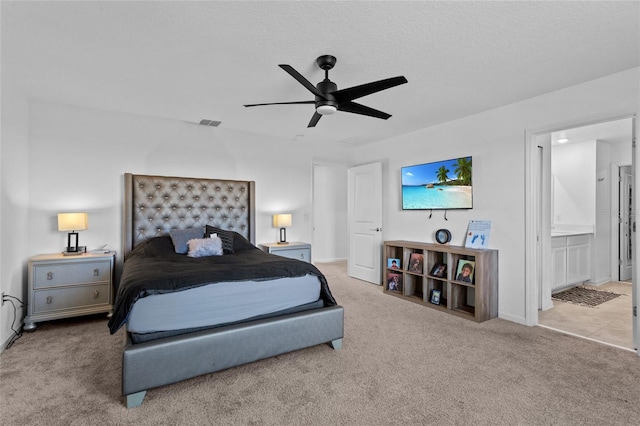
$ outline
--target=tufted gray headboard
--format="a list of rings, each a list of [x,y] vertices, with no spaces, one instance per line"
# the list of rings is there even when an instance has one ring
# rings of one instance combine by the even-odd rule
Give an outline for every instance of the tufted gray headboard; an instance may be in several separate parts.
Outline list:
[[[183,229],[195,227],[204,227],[208,224],[221,228],[238,232],[255,244],[255,181],[245,181],[140,175],[125,173],[124,232],[124,254],[125,258],[134,247],[149,238],[168,234],[172,229]]]

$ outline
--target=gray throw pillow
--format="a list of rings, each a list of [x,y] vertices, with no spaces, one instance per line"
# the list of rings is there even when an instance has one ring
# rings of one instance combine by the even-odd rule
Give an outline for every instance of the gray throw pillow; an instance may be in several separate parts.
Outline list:
[[[192,239],[202,239],[204,236],[204,232],[203,228],[199,227],[200,228],[175,229],[169,232],[169,234],[173,243],[176,253],[181,254],[187,254],[188,250],[188,241]]]

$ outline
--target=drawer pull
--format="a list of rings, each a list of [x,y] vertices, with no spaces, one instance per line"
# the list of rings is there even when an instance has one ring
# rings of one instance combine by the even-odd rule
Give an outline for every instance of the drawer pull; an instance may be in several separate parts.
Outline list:
[[[93,272],[94,276],[99,276],[99,269],[95,268]]]
[[[53,298],[52,296],[47,296],[46,301],[47,304],[52,304]]]
[[[48,272],[47,275],[47,280],[52,280],[53,278],[53,272]]]
[[[97,290],[95,290],[93,294],[94,295],[94,299],[98,299],[100,294],[101,293]]]

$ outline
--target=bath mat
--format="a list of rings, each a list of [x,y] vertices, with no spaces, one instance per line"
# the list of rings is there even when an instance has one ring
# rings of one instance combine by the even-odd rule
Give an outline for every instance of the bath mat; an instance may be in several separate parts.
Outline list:
[[[607,291],[594,290],[589,288],[579,287],[575,287],[552,295],[552,299],[590,307],[594,307],[608,301],[620,296],[620,294]]]

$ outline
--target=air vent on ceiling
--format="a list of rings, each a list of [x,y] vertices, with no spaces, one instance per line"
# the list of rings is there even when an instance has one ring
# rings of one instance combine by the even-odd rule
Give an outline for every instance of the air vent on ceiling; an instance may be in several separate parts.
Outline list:
[[[201,125],[217,127],[222,123],[219,121],[211,120],[207,119],[202,119],[199,124]]]

